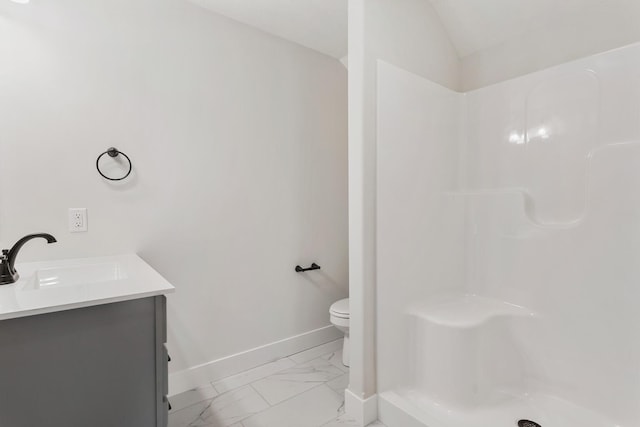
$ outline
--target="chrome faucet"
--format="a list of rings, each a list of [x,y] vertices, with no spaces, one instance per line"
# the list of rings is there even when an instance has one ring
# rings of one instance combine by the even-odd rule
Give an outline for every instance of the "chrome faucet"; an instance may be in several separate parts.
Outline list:
[[[19,279],[19,275],[15,268],[15,263],[18,253],[24,244],[33,239],[38,238],[45,238],[49,244],[57,242],[57,240],[52,235],[45,233],[40,233],[38,234],[33,234],[25,236],[16,242],[10,250],[3,249],[0,258],[0,286],[14,283]]]

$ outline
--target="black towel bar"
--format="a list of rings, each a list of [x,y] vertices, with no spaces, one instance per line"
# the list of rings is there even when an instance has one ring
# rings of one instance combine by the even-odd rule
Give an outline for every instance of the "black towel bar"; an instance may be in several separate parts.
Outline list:
[[[298,265],[295,267],[295,271],[299,273],[301,272],[305,272],[314,270],[318,270],[322,268],[321,267],[315,263],[312,263],[310,267],[308,268],[302,268],[302,267]]]

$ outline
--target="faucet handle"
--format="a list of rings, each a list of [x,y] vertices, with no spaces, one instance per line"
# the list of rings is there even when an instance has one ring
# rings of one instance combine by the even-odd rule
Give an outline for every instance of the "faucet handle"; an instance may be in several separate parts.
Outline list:
[[[0,257],[0,261],[7,261],[8,259],[9,250],[7,249],[3,249],[2,251],[2,255]]]

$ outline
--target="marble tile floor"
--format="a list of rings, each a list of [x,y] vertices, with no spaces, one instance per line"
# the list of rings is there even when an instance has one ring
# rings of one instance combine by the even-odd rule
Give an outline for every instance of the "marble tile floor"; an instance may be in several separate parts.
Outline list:
[[[169,416],[169,427],[355,427],[356,423],[344,414],[344,391],[348,384],[348,369],[342,365],[342,340],[337,340],[206,385],[169,398],[172,406]],[[384,427],[379,422],[371,426]]]

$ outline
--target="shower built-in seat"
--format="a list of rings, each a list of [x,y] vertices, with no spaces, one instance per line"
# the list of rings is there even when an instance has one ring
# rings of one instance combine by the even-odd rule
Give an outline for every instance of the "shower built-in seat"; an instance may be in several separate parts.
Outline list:
[[[526,351],[519,341],[522,330],[533,330],[540,317],[530,309],[495,299],[472,295],[459,294],[436,297],[429,304],[415,305],[408,310],[406,315],[411,341],[416,346],[410,351],[408,386],[382,393],[380,401],[381,411],[386,412],[393,406],[396,417],[402,417],[402,427],[467,427],[471,426],[494,427],[518,427],[518,421],[532,421],[544,427],[561,427],[572,426],[597,427],[612,426],[611,421],[592,411],[532,387]],[[535,426],[524,422],[523,426]]]
[[[502,301],[474,295],[449,295],[437,298],[437,302],[410,308],[408,314],[409,327],[414,335],[410,341],[416,345],[411,354],[416,359],[410,362],[415,387],[444,406],[464,410],[471,410],[479,406],[498,403],[523,390],[523,379],[526,362],[516,346],[513,338],[516,322],[533,320],[535,315],[531,310]]]

